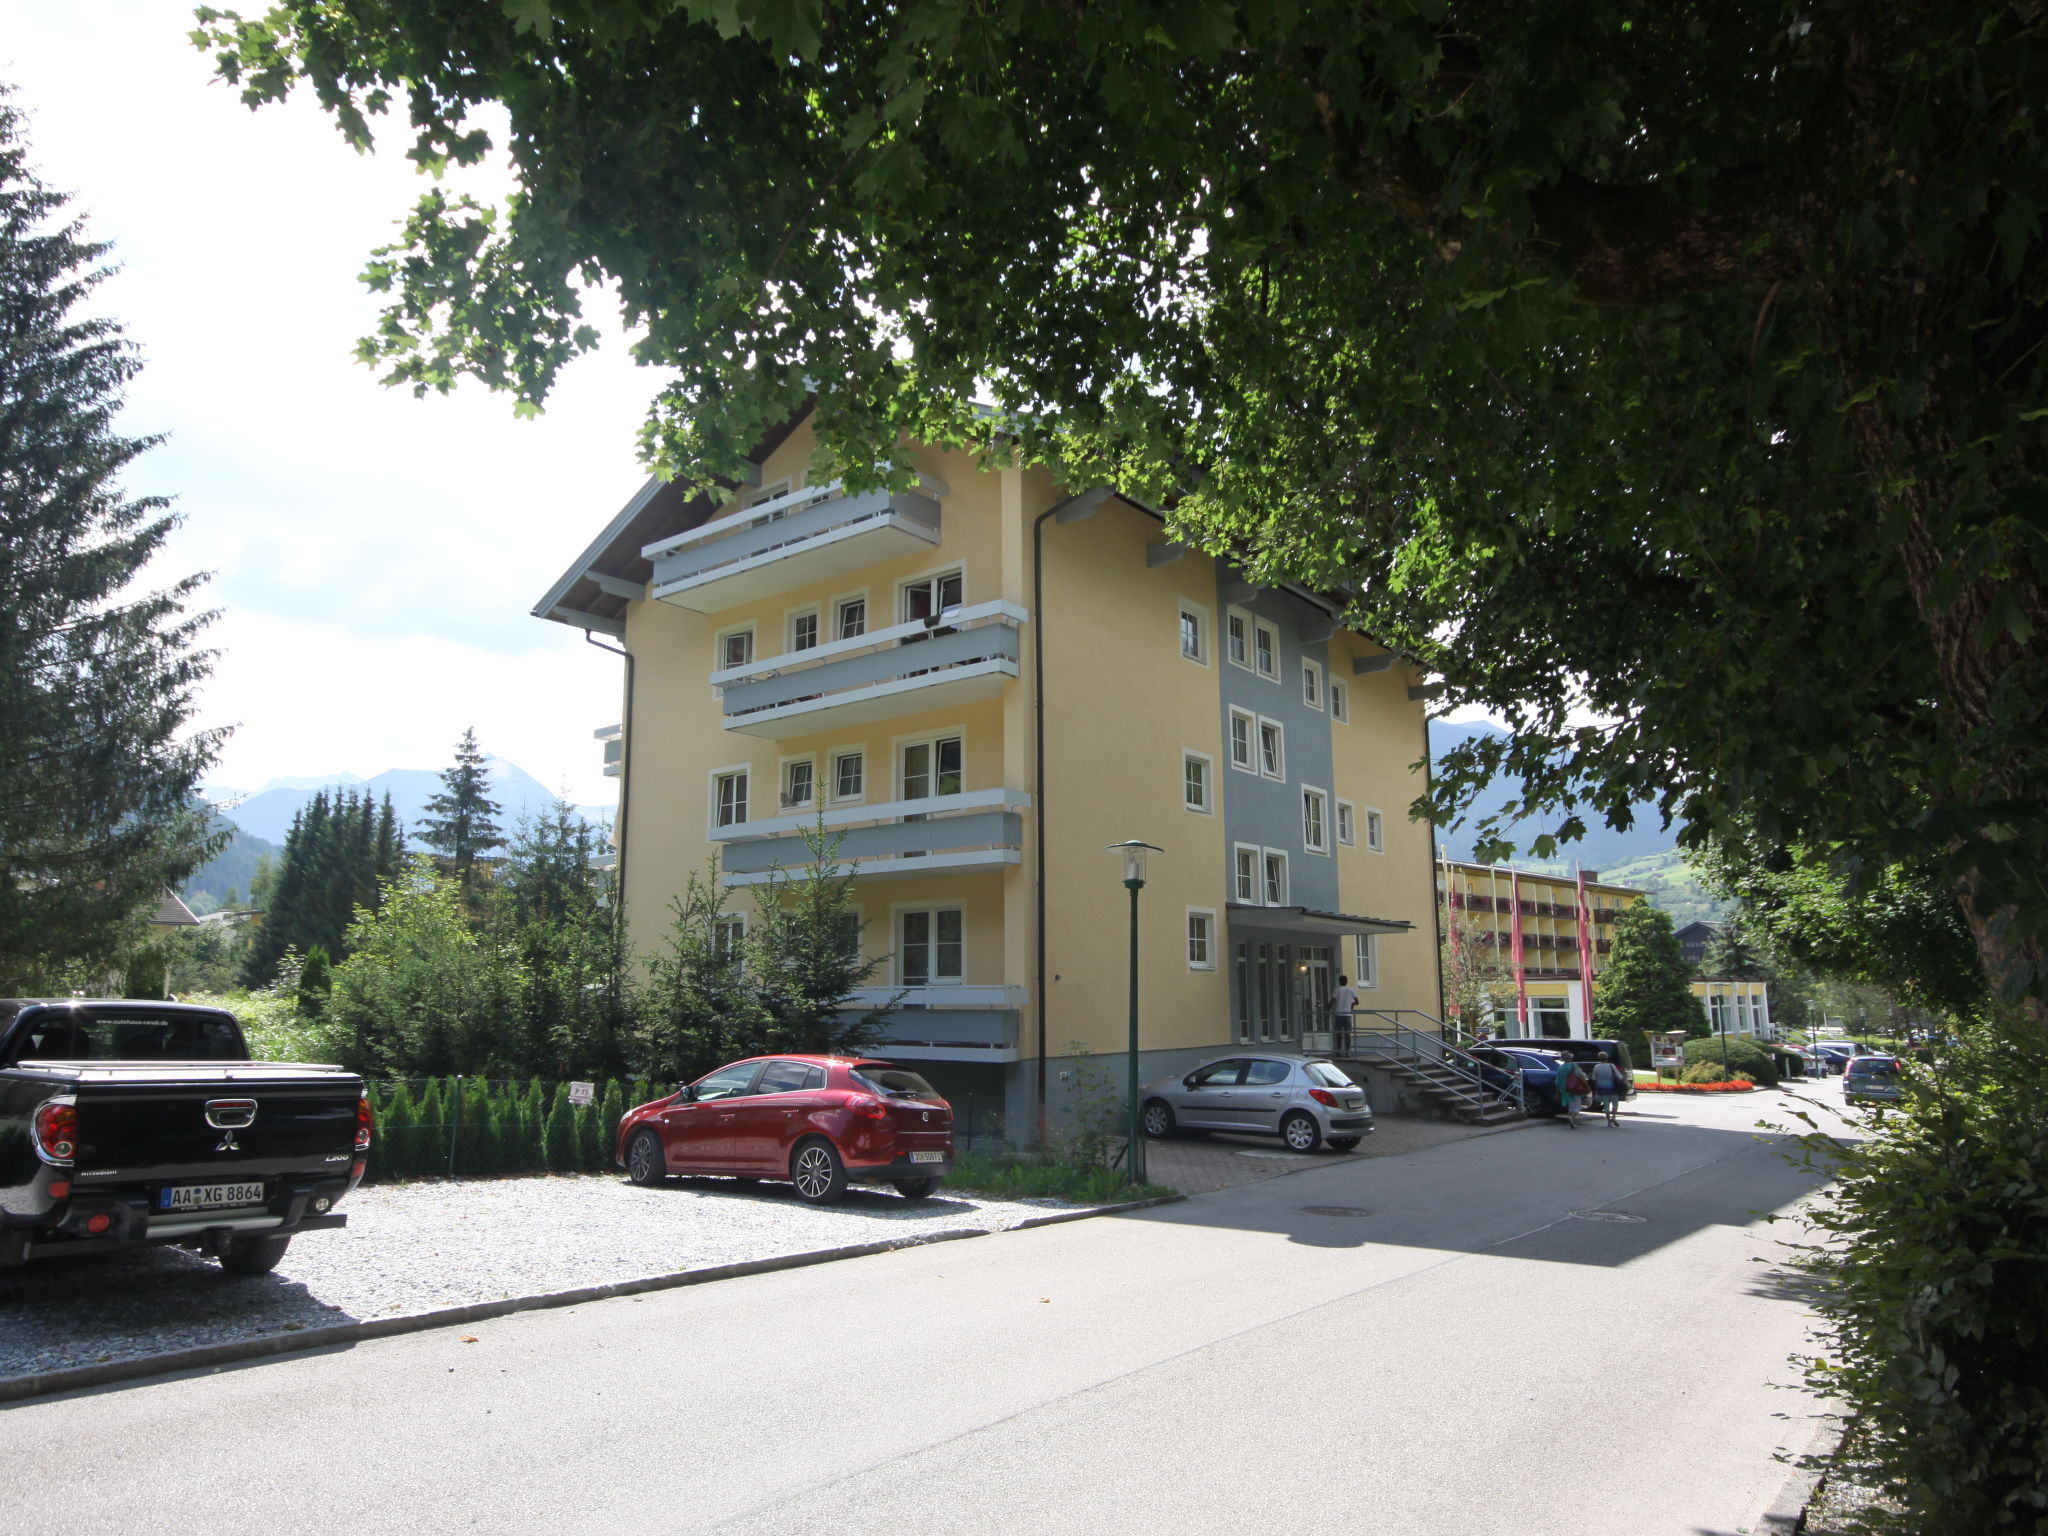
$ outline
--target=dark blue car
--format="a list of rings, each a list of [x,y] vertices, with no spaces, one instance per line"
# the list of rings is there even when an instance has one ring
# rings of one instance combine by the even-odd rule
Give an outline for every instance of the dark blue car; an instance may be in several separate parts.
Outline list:
[[[1512,1082],[1514,1073],[1521,1073],[1525,1111],[1532,1117],[1555,1116],[1561,1108],[1556,1075],[1567,1061],[1560,1053],[1516,1043],[1476,1046],[1468,1053],[1479,1062],[1482,1078],[1490,1087],[1505,1088]]]

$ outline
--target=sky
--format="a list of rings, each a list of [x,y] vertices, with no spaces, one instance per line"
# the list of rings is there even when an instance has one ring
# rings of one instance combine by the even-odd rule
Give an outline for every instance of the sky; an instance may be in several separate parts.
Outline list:
[[[175,0],[0,0],[0,75],[26,117],[32,167],[47,186],[70,194],[91,238],[111,241],[120,271],[100,287],[96,309],[121,321],[146,365],[128,393],[121,430],[168,439],[129,470],[126,491],[170,496],[184,521],[148,574],[159,582],[210,570],[204,603],[222,611],[206,642],[220,653],[197,723],[234,726],[210,782],[253,791],[272,777],[446,766],[461,730],[580,804],[613,800],[591,731],[620,717],[620,663],[568,628],[531,617],[532,606],[643,481],[633,440],[655,376],[634,367],[618,341],[568,369],[540,420],[515,421],[510,400],[475,387],[424,400],[380,385],[351,349],[375,324],[377,303],[356,275],[429,183],[393,147],[361,158],[308,99],[249,112],[188,41],[192,8]]]

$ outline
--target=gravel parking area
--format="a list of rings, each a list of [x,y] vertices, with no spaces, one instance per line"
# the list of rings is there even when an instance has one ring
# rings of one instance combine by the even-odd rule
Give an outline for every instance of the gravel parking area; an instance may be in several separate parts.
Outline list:
[[[742,1186],[726,1179],[687,1179],[647,1190],[602,1174],[368,1186],[345,1200],[348,1228],[299,1236],[273,1275],[242,1279],[226,1278],[212,1261],[173,1246],[38,1263],[0,1272],[0,1379],[504,1298],[542,1294],[681,1271],[966,1228],[1000,1230],[1069,1206],[1053,1201],[1010,1202],[946,1193],[920,1203],[856,1186],[839,1207],[808,1207],[785,1185]]]

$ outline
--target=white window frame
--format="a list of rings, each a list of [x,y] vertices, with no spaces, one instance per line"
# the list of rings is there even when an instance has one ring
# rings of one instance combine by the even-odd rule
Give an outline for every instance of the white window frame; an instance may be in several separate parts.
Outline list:
[[[1322,789],[1304,785],[1302,789],[1302,822],[1304,847],[1307,852],[1328,856],[1330,850],[1330,796]],[[1318,835],[1311,839],[1311,810],[1314,806],[1314,830]]]
[[[1215,814],[1216,788],[1213,756],[1184,748],[1182,756],[1183,808],[1191,813],[1210,815]],[[1189,778],[1188,771],[1190,764],[1201,764],[1201,780],[1202,790],[1201,803],[1197,804],[1188,795]]]
[[[919,746],[932,747],[930,776],[934,786],[928,798],[939,798],[936,787],[938,776],[936,748],[941,741],[958,738],[961,744],[960,793],[967,792],[968,775],[966,769],[968,731],[962,726],[954,725],[939,730],[919,732],[891,738],[891,760],[890,799],[910,799],[903,791],[904,759],[907,750]],[[871,772],[866,777],[871,782]]]
[[[1365,830],[1365,846],[1372,852],[1385,854],[1385,842],[1384,815],[1378,808],[1368,806],[1364,808]]]
[[[715,834],[721,827],[743,825],[750,819],[752,807],[751,762],[712,769],[709,780],[708,815],[710,830]],[[744,795],[747,813],[730,822],[720,821],[722,782],[737,777],[747,779]]]
[[[714,951],[722,955],[730,952],[728,945],[737,950],[743,960],[747,926],[746,914],[742,912],[719,913],[712,922]],[[734,933],[729,940],[726,935],[728,929]]]
[[[877,628],[872,622],[873,617],[869,590],[865,588],[834,595],[822,610],[830,615],[829,639],[835,641],[851,638],[863,638]],[[842,634],[843,610],[846,605],[858,602],[862,607],[862,629],[859,636],[846,636]]]
[[[714,643],[714,670],[723,671],[742,666],[751,666],[759,655],[756,624],[752,621],[722,628],[716,632]],[[729,662],[727,658],[727,642],[731,639],[742,635],[747,638],[747,658],[740,662]]]
[[[1186,910],[1187,917],[1186,934],[1187,970],[1213,972],[1218,968],[1217,953],[1217,915],[1215,910],[1190,906]]]
[[[1255,618],[1253,622],[1253,632],[1251,653],[1253,668],[1257,675],[1276,683],[1281,681],[1283,665],[1279,631],[1276,625]],[[1261,638],[1268,639],[1273,666],[1270,672],[1259,665],[1259,642]]]
[[[1230,763],[1234,769],[1256,775],[1259,771],[1258,717],[1251,712],[1232,706],[1229,711],[1229,718],[1231,723],[1228,744]],[[1239,720],[1246,724],[1246,758],[1241,763],[1238,759],[1235,726]]]
[[[795,477],[785,477],[780,480],[761,486],[750,491],[743,502],[743,509],[749,509],[774,500],[789,493],[798,487]],[[767,514],[765,521],[778,520],[777,514]]]
[[[1233,845],[1232,892],[1236,904],[1254,906],[1264,905],[1262,850],[1258,845],[1239,843]],[[1250,856],[1250,890],[1245,890],[1246,869],[1244,860]]]
[[[915,574],[898,579],[895,584],[892,624],[914,623],[905,613],[907,591],[913,587],[924,585],[952,576],[959,576],[961,595],[958,607],[964,608],[968,601],[968,571],[965,562],[956,560],[944,563]],[[944,627],[943,613],[948,610],[941,609],[940,614],[933,616],[932,628]]]
[[[826,753],[830,774],[830,797],[834,803],[841,804],[859,803],[865,800],[868,775],[867,752],[864,744],[856,746],[832,748]],[[861,790],[853,794],[842,794],[840,790],[840,762],[849,757],[858,757],[861,761]]]
[[[1274,907],[1283,907],[1289,905],[1290,881],[1287,852],[1281,849],[1264,848],[1260,867],[1262,904]],[[1273,871],[1274,862],[1278,861],[1279,875],[1277,897],[1274,890]]]
[[[1225,641],[1224,654],[1227,661],[1245,671],[1253,671],[1253,619],[1248,611],[1238,606],[1226,607],[1223,635]],[[1241,654],[1237,653],[1241,642]]]
[[[1328,682],[1329,710],[1332,719],[1339,723],[1349,723],[1351,718],[1349,706],[1349,684],[1342,679],[1330,678]]]
[[[901,903],[890,905],[890,969],[896,985],[902,987],[917,985],[935,987],[963,985],[969,970],[969,928],[963,900]],[[923,982],[915,983],[904,980],[902,922],[904,915],[922,912],[933,916],[931,944],[935,961],[938,944],[936,919],[939,913],[948,911],[960,913],[960,969],[957,975],[943,977],[933,972]]]
[[[1212,646],[1211,609],[1182,596],[1177,601],[1177,641],[1182,659],[1206,668],[1210,665]],[[1197,645],[1196,654],[1190,655],[1185,648],[1183,637],[1179,632],[1180,621],[1187,618],[1194,619]]]
[[[1313,660],[1303,659],[1303,706],[1318,713],[1324,709],[1324,668]]]
[[[826,642],[825,622],[818,604],[813,603],[786,611],[784,620],[785,652],[789,654],[802,654]],[[798,622],[805,617],[815,620],[814,638],[811,646],[798,648],[796,630]]]
[[[1283,782],[1286,778],[1286,754],[1284,725],[1276,720],[1262,716],[1257,718],[1258,727],[1257,754],[1257,772],[1263,777]],[[1267,765],[1267,733],[1270,729],[1275,747],[1273,767]]]
[[[1357,821],[1355,805],[1350,801],[1340,799],[1335,801],[1337,842],[1343,846],[1355,846]]]
[[[1380,983],[1380,971],[1377,953],[1377,934],[1354,934],[1353,986],[1360,990],[1378,990]]]
[[[798,811],[815,809],[819,803],[818,763],[816,753],[785,756],[779,759],[777,790],[778,814],[788,814]],[[811,769],[811,793],[808,799],[801,801],[789,800],[790,769],[798,764],[808,764]]]

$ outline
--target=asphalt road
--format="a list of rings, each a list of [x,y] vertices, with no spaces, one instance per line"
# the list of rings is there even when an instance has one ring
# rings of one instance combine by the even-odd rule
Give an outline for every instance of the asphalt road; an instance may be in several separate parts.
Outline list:
[[[1738,1101],[1641,1099],[1623,1130],[1542,1125],[1402,1157],[1346,1162],[1149,1211],[474,1325],[12,1406],[0,1412],[0,1509],[13,1536],[94,1532],[699,1532],[1194,1533],[1282,1530],[1672,1536],[1750,1531],[1787,1474],[1772,1456],[1812,1439],[1814,1404],[1790,1385],[1807,1313],[1775,1263],[1779,1234],[1754,1213],[1788,1207],[1814,1182],[1753,1132],[1763,1095]],[[1362,1217],[1311,1214],[1316,1205],[1369,1210]]]

